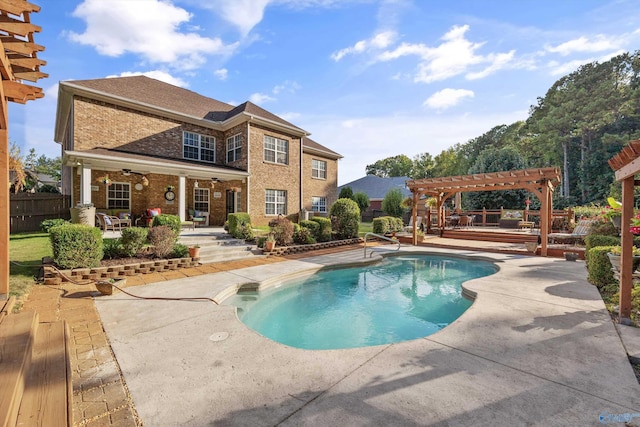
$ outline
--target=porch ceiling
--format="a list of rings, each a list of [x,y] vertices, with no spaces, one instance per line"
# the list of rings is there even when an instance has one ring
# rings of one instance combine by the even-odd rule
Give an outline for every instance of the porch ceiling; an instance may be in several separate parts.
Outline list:
[[[437,196],[439,194],[455,192],[493,191],[499,190],[540,188],[545,185],[556,186],[560,181],[560,168],[550,167],[489,173],[411,180],[406,181],[407,186],[413,193]]]
[[[214,177],[221,181],[236,180],[241,180],[249,176],[248,172],[237,169],[227,168],[216,165],[206,165],[194,164],[178,160],[164,159],[103,149],[95,149],[87,152],[75,151],[68,151],[64,153],[63,164],[67,166],[78,166],[82,165],[89,168],[107,171],[119,171],[125,169],[130,169],[135,172],[146,174],[159,174],[181,176],[193,179],[201,179],[208,180]]]

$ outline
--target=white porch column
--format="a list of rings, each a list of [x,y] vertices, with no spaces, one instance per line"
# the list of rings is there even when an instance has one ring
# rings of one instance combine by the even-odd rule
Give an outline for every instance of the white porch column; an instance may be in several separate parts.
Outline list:
[[[83,204],[88,203],[92,203],[91,186],[92,182],[91,173],[92,171],[90,167],[82,166],[81,169],[80,195],[79,203]]]
[[[178,210],[179,210],[178,214],[181,222],[184,222],[186,218],[186,178],[183,176],[179,176],[178,195]]]

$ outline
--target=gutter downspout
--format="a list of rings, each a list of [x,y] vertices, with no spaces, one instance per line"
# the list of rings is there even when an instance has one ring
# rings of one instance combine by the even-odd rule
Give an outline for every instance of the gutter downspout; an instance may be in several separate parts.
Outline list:
[[[251,196],[250,181],[251,176],[250,171],[251,167],[249,166],[251,165],[250,158],[251,160],[250,151],[250,123],[254,117],[249,115],[249,119],[247,122],[247,140],[246,144],[247,158],[247,173],[249,174],[246,178],[246,212],[250,214],[251,210],[250,209],[250,200]]]

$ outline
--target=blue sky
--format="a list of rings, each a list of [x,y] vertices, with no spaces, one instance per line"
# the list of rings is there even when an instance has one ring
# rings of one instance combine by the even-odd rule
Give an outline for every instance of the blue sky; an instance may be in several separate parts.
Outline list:
[[[32,0],[43,8],[30,19],[43,30],[34,39],[47,49],[38,56],[48,62],[41,70],[50,75],[36,84],[45,90],[45,99],[9,105],[10,141],[20,144],[25,155],[33,146],[38,154],[60,156],[60,147],[53,140],[58,81],[144,74],[235,105],[249,100],[309,131],[312,139],[344,155],[339,165],[339,185],[364,177],[366,165],[388,156],[429,152],[434,156],[456,143],[463,143],[499,125],[527,118],[528,111],[558,78],[591,61],[604,61],[622,52],[640,50],[640,9],[636,0],[513,1],[331,0]]]

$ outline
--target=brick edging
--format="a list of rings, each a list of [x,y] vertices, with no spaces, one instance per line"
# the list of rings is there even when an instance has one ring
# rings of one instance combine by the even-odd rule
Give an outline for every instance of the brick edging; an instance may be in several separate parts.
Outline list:
[[[330,248],[361,243],[363,242],[363,238],[355,238],[353,239],[339,240],[312,244],[276,247],[270,252],[264,252],[265,255],[270,256],[279,256],[292,254]]]

